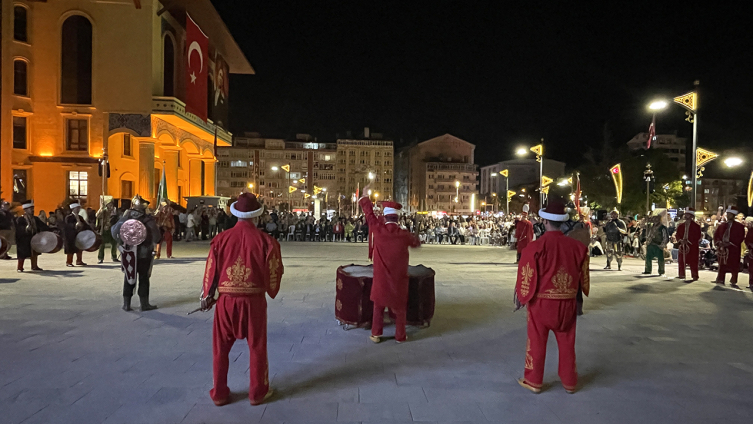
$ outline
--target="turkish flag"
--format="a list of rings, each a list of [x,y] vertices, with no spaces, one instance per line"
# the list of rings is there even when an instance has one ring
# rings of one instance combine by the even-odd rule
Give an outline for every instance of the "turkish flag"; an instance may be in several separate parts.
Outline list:
[[[206,122],[207,118],[207,91],[209,64],[208,57],[208,38],[191,18],[187,13],[186,16],[186,43],[187,47],[186,60],[186,76],[187,80],[186,99],[186,111],[194,114]]]

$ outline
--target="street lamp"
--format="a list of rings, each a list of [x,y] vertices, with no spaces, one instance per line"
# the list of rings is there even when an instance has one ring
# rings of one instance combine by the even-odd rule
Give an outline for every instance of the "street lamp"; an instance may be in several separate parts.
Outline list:
[[[497,198],[496,200],[497,194],[495,191],[492,195],[494,203],[492,205],[492,213],[495,213],[495,206],[497,203]]]
[[[459,191],[460,183],[457,179],[455,182],[456,192],[455,203],[458,203],[459,201]]]
[[[649,109],[654,111],[658,110],[662,110],[666,108],[668,106],[668,102],[664,100],[656,100],[649,104]]]
[[[523,156],[527,155],[527,149],[523,147],[521,147],[516,150],[516,155],[521,156]]]
[[[742,164],[743,162],[742,158],[736,157],[731,157],[724,160],[724,163],[727,167],[732,168],[736,167]]]
[[[691,155],[692,188],[691,195],[691,206],[697,207],[697,194],[698,164],[697,133],[698,109],[698,87],[700,83],[697,79],[694,83],[694,91],[673,98],[673,102],[678,103],[686,109],[687,121],[693,124],[693,133]],[[656,100],[649,105],[649,109],[653,111],[662,110],[668,107],[669,102],[662,100]],[[655,112],[654,114],[654,123],[655,121]]]

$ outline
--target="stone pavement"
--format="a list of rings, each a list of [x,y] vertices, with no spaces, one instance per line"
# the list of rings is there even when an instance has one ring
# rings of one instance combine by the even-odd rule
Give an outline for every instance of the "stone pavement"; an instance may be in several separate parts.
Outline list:
[[[366,262],[366,244],[283,243],[285,273],[279,298],[269,302],[269,341],[270,375],[278,393],[268,405],[253,407],[247,402],[248,358],[246,343],[238,342],[233,350],[229,381],[237,401],[218,409],[207,396],[211,385],[211,313],[185,314],[197,306],[207,242],[178,244],[175,259],[158,261],[153,272],[152,301],[161,307],[155,311],[126,313],[120,310],[122,275],[113,263],[65,269],[63,254],[43,256],[39,264],[50,272],[15,274],[15,261],[0,261],[0,423],[304,423],[389,422],[700,423],[749,423],[753,421],[753,332],[753,294],[714,286],[711,272],[695,283],[638,276],[643,264],[628,258],[625,272],[603,271],[604,258],[594,258],[592,265],[592,295],[585,302],[586,314],[578,320],[577,353],[582,390],[569,396],[558,383],[556,342],[551,337],[545,379],[552,387],[537,396],[521,389],[514,380],[523,372],[526,311],[512,312],[512,291],[515,276],[514,253],[506,249],[470,246],[428,246],[412,251],[411,264],[422,263],[436,269],[436,315],[430,328],[409,330],[410,343],[370,344],[366,330],[343,331],[334,320],[334,278],[337,265]],[[86,254],[85,260],[95,265],[95,254]],[[673,275],[677,266],[667,266]]]

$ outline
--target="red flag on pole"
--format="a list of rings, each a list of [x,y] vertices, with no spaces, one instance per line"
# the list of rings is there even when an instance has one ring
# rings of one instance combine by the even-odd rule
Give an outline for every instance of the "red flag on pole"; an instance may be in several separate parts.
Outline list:
[[[650,149],[651,145],[651,143],[655,138],[656,134],[655,127],[655,115],[654,113],[652,120],[652,122],[649,128],[647,144],[646,149]]]
[[[187,48],[186,59],[186,81],[187,85],[186,94],[186,111],[194,114],[206,122],[207,118],[207,90],[209,65],[208,56],[208,38],[191,18],[187,13],[186,16],[186,44]]]

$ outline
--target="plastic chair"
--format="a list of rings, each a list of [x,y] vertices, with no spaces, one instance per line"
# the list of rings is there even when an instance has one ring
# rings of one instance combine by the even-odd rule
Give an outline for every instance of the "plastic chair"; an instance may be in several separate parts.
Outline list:
[[[287,241],[289,241],[292,239],[294,242],[295,240],[295,226],[293,225],[291,225],[287,234]]]

